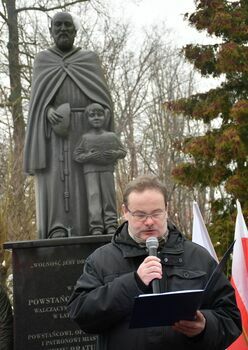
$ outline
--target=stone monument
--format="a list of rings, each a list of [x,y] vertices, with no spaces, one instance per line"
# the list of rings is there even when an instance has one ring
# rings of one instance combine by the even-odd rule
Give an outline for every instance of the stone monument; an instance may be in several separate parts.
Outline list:
[[[50,32],[55,45],[39,53],[35,58],[27,130],[24,151],[24,172],[35,177],[35,187],[38,236],[40,239],[88,235],[89,231],[94,232],[92,225],[89,220],[92,216],[92,210],[88,211],[88,202],[91,201],[82,169],[82,164],[72,158],[75,148],[82,136],[87,130],[87,122],[85,116],[85,108],[92,103],[97,103],[103,107],[106,118],[104,128],[106,132],[113,132],[113,119],[111,98],[98,57],[94,52],[86,51],[74,46],[74,41],[78,27],[74,17],[70,13],[60,12],[53,17],[51,24]],[[97,233],[112,233],[117,223],[115,219],[115,224],[108,225],[105,220],[105,226],[98,227]],[[110,186],[115,186],[112,181]],[[94,210],[98,210],[96,206]]]
[[[114,234],[118,225],[117,217],[116,200],[114,177],[114,166],[118,159],[125,157],[126,151],[115,133],[105,130],[104,124],[108,123],[108,117],[105,112],[103,106],[97,103],[93,103],[88,105],[85,111],[85,118],[88,123],[88,131],[82,135],[79,143],[74,150],[74,160],[82,164],[82,174],[85,180],[88,203],[89,227],[89,233],[95,235],[104,234],[104,229],[107,234]]]
[[[31,241],[10,242],[4,243],[4,248],[12,250],[14,308],[14,350],[97,350],[96,346],[98,337],[96,334],[86,334],[70,319],[67,310],[67,303],[77,279],[82,272],[85,260],[90,253],[100,246],[107,243],[111,240],[112,235],[93,236],[89,236],[53,239],[46,239]]]
[[[69,319],[66,305],[77,279],[82,272],[85,259],[98,247],[109,242],[117,226],[117,214],[113,170],[118,159],[125,157],[126,152],[113,129],[113,115],[111,98],[98,56],[94,53],[74,46],[78,25],[75,17],[65,12],[59,12],[52,18],[50,32],[55,44],[35,57],[27,128],[24,151],[24,172],[35,177],[36,208],[38,239],[34,241],[14,242],[6,242],[5,249],[12,249],[14,296],[14,350],[96,350],[98,335],[88,335],[81,331],[76,324]]]

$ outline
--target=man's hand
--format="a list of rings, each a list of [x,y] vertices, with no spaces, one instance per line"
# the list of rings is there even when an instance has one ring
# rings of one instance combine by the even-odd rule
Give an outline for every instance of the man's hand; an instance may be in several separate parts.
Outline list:
[[[206,321],[206,320],[203,314],[198,310],[196,313],[196,317],[195,320],[191,321],[182,320],[178,322],[174,323],[176,324],[172,326],[173,330],[177,331],[189,337],[193,337],[198,335],[205,329]]]
[[[139,277],[143,282],[144,284],[148,286],[150,282],[154,279],[161,279],[162,277],[162,266],[158,257],[154,256],[147,256],[137,270],[137,273]]]

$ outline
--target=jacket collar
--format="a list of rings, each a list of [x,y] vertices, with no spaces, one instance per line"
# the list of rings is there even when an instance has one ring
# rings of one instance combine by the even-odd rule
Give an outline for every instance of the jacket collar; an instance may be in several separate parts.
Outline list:
[[[125,258],[141,256],[145,256],[147,255],[147,251],[145,247],[140,247],[130,236],[128,232],[128,222],[124,222],[117,230],[112,240],[112,242],[117,248],[121,250],[124,257]]]
[[[168,223],[168,229],[169,233],[167,241],[158,254],[162,261],[166,265],[182,265],[183,263],[184,244],[185,238],[177,229],[172,223]],[[128,233],[128,223],[124,222],[117,230],[113,237],[112,242],[117,248],[121,250],[124,258],[129,258],[148,255],[147,249],[145,247],[141,247],[132,239]]]

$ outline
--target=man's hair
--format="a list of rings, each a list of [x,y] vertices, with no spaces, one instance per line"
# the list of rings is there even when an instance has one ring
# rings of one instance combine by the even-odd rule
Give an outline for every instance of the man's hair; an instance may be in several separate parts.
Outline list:
[[[127,185],[123,195],[123,202],[125,206],[128,206],[128,198],[130,194],[130,193],[135,192],[140,192],[140,193],[148,189],[155,190],[156,190],[162,194],[164,198],[165,206],[167,209],[167,199],[168,199],[167,195],[167,191],[165,186],[158,178],[158,177],[150,175],[141,175],[137,177],[137,178],[130,182]]]

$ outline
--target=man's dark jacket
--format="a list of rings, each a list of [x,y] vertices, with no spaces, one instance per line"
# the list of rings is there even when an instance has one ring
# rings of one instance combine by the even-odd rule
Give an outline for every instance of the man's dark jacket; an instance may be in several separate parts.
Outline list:
[[[206,321],[206,326],[203,333],[193,338],[189,338],[182,334],[174,331],[169,327],[129,329],[129,322],[135,296],[152,291],[146,287],[139,278],[136,272],[139,266],[147,255],[146,248],[139,247],[128,234],[126,222],[117,231],[111,243],[101,247],[88,257],[85,263],[84,272],[77,282],[74,292],[69,301],[68,306],[70,317],[76,321],[85,332],[99,334],[99,350],[177,350],[182,349],[219,350],[226,349],[240,334],[241,327],[240,314],[237,308],[234,291],[224,274],[220,274],[217,282],[204,296],[200,311],[204,314]],[[161,292],[191,289],[203,289],[216,266],[216,262],[205,249],[185,238],[173,225],[169,225],[169,238],[159,254],[163,268],[163,277],[160,281]]]

